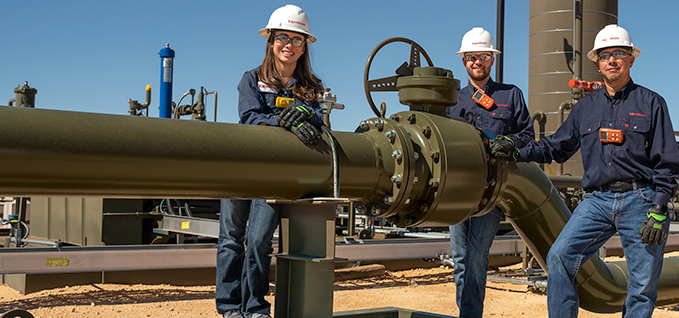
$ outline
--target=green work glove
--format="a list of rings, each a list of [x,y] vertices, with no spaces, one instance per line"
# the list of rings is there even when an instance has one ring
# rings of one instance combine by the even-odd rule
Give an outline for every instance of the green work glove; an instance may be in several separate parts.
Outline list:
[[[283,110],[277,118],[276,118],[280,126],[289,129],[298,125],[305,120],[309,119],[313,116],[314,112],[312,108],[307,106],[301,105],[291,106]]]
[[[639,232],[642,237],[642,243],[647,244],[647,243],[661,245],[664,241],[667,235],[668,229],[667,220],[667,206],[663,206],[655,204],[647,210],[647,218],[645,219]]]
[[[317,143],[321,138],[321,132],[315,127],[307,121],[303,121],[297,125],[290,128],[290,131],[294,133],[302,142],[308,145],[312,145]]]
[[[498,157],[507,158],[513,162],[517,162],[519,150],[515,146],[515,141],[513,137],[498,135],[498,137],[492,140],[490,146],[490,152],[491,156]]]

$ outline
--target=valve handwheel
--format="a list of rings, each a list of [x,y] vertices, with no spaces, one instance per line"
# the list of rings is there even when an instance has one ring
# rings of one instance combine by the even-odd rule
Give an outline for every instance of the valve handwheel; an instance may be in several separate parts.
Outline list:
[[[371,96],[371,92],[398,91],[396,85],[398,77],[412,75],[414,68],[420,66],[420,54],[425,58],[429,66],[433,66],[431,59],[423,48],[412,40],[401,37],[396,37],[385,40],[376,46],[371,53],[366,63],[364,74],[364,88],[367,100],[374,113],[380,118],[384,118],[386,110],[383,107],[382,111],[378,110]],[[411,45],[409,62],[405,62],[397,68],[396,73],[398,75],[377,79],[369,80],[369,72],[374,57],[380,49],[388,44],[400,41]]]
[[[29,312],[25,310],[21,309],[13,309],[8,311],[1,315],[0,314],[0,318],[33,318],[34,316]]]

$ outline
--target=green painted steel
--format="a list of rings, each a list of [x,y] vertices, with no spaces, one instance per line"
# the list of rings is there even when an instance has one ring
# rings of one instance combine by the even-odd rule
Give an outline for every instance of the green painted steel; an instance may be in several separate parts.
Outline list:
[[[332,156],[329,145],[325,141],[312,148],[305,146],[292,134],[277,127],[273,127],[172,120],[168,119],[7,107],[0,107],[0,129],[3,137],[0,141],[0,162],[3,167],[13,167],[0,173],[0,194],[17,197],[20,193],[30,193],[34,196],[89,196],[155,198],[171,197],[176,198],[241,198],[294,199],[332,195]],[[336,132],[336,137],[342,141],[340,159],[343,196],[358,198],[369,196],[375,189],[379,175],[379,155],[374,148],[371,140],[364,135]]]
[[[489,160],[484,141],[487,137],[477,129],[463,121],[421,112],[400,112],[387,118],[375,118],[364,121],[364,135],[370,136],[381,154],[385,154],[388,158],[383,157],[379,190],[366,200],[360,199],[355,203],[357,211],[372,216],[387,217],[390,222],[406,226],[445,226],[461,222],[473,214],[480,215],[489,212],[491,198],[487,198],[504,183],[488,179],[496,174],[488,174]]]
[[[333,196],[332,152],[326,140],[313,147],[306,146],[292,134],[278,127],[242,125],[36,109],[0,107],[0,165],[13,168],[0,172],[0,193],[7,196],[81,196],[147,198],[235,198],[296,199]],[[362,133],[334,132],[338,147],[340,196],[362,202],[373,215],[391,217],[395,223],[415,226],[442,225],[460,222],[473,213],[483,213],[490,201],[488,189],[500,189],[489,185],[488,161],[483,134],[465,122],[430,114],[415,112],[401,112],[388,119],[368,120],[370,128]],[[398,150],[401,156],[393,154]]]
[[[455,318],[450,316],[436,314],[393,307],[383,307],[385,308],[380,308],[360,310],[341,312],[335,312],[332,317],[339,318],[339,317],[346,318]]]
[[[460,88],[460,81],[454,78],[452,71],[436,67],[414,67],[413,76],[407,76],[399,77],[397,81],[397,87],[399,91],[399,100],[402,104],[411,106],[410,111],[419,111],[446,116],[446,108],[457,104],[457,95]]]
[[[570,217],[571,213],[561,199],[547,176],[533,163],[508,164],[507,184],[499,205],[532,253],[542,268],[547,268],[545,260],[550,247],[556,239]],[[598,313],[609,313],[621,311],[626,296],[627,280],[627,268],[625,262],[605,262],[595,255],[582,265],[578,278],[578,292],[581,308]],[[657,305],[673,304],[679,302],[679,276],[676,272],[679,268],[679,258],[665,258],[659,284]]]
[[[314,317],[331,317],[333,310],[333,289],[334,279],[336,202],[316,202],[316,204],[280,204],[281,223],[280,230],[279,252],[276,256],[276,275],[274,316],[281,318]]]
[[[17,107],[28,107],[32,108],[35,107],[35,96],[37,93],[37,89],[28,86],[28,82],[24,82],[24,85],[20,87],[15,87],[14,91],[16,95],[15,100]]]
[[[86,198],[64,197],[31,197],[31,217],[30,232],[31,236],[42,238],[53,241],[58,240],[83,246],[98,246],[105,245],[103,241],[103,221],[104,203],[105,199],[92,197]],[[130,239],[127,235],[123,239]]]
[[[0,107],[0,164],[8,169],[0,170],[0,193],[7,196],[51,195],[56,196],[262,198],[294,200],[312,197],[330,197],[333,193],[332,154],[326,141],[315,147],[306,147],[292,134],[280,128],[60,111],[24,108]],[[334,132],[338,145],[341,196],[355,201],[367,213],[388,217],[396,223],[422,226],[452,224],[487,211],[497,202],[543,267],[550,247],[569,218],[570,213],[546,176],[535,164],[500,164],[487,156],[487,137],[466,122],[431,114],[410,111],[395,114],[388,118],[374,118],[361,123],[361,133]],[[579,279],[580,307],[597,312],[612,312],[621,310],[626,288],[626,267],[619,263],[604,263],[595,257],[584,263]],[[660,282],[658,304],[676,303],[679,298],[678,259],[666,259]]]

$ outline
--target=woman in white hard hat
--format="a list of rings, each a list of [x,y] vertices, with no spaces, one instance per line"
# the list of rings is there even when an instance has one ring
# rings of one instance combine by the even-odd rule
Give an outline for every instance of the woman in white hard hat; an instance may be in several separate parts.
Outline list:
[[[302,9],[293,5],[286,5],[273,12],[266,27],[258,31],[260,35],[267,38],[265,56],[261,65],[245,73],[238,86],[239,98],[238,112],[241,124],[280,126],[294,133],[303,143],[311,145],[317,143],[321,137],[320,127],[322,122],[320,105],[317,100],[323,89],[320,80],[313,75],[310,64],[308,45],[318,40],[311,34],[309,19]],[[278,224],[279,214],[277,205],[267,204],[265,200],[221,200],[220,229],[217,257],[216,290],[216,306],[219,313],[228,318],[249,318],[270,317],[270,304],[264,297],[269,294],[269,275],[271,259],[273,234]]]

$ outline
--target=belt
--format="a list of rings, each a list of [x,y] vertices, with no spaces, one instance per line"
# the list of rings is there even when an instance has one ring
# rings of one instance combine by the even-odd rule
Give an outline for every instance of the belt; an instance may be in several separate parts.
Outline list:
[[[588,190],[607,190],[613,192],[625,192],[634,189],[634,185],[636,182],[636,188],[641,188],[645,187],[649,184],[644,181],[636,181],[618,181],[610,183],[597,187],[593,187]]]

